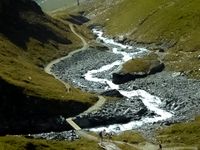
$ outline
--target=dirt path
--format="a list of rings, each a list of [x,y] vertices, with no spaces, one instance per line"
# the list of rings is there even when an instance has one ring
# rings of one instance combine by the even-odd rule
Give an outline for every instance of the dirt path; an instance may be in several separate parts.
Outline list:
[[[102,96],[98,96],[99,100],[92,106],[87,110],[80,114],[81,115],[92,112],[93,111],[99,110],[103,105],[106,101],[106,100],[107,99]]]
[[[85,138],[90,140],[95,141],[98,143],[99,147],[103,148],[101,149],[110,150],[121,150],[115,143],[114,141],[108,141],[106,140],[102,142],[101,143],[98,137],[97,139],[97,137],[87,133],[85,131],[79,130],[77,131],[76,131],[78,135]]]
[[[80,38],[83,44],[82,48],[81,48],[69,53],[68,55],[54,60],[49,63],[44,69],[45,72],[53,76],[54,76],[54,78],[58,80],[65,85],[65,86],[67,90],[68,93],[70,91],[70,87],[72,87],[67,83],[58,78],[51,70],[52,66],[57,63],[58,63],[63,60],[70,57],[74,54],[80,51],[86,50],[89,46],[88,45],[84,38],[75,31],[73,24],[69,24],[69,26],[72,32],[79,38]]]
[[[81,39],[83,45],[82,48],[76,50],[71,52],[66,56],[62,57],[52,61],[46,66],[44,70],[45,70],[45,72],[49,74],[54,76],[54,78],[55,78],[64,84],[68,92],[69,92],[70,86],[69,84],[65,82],[60,79],[52,72],[51,73],[51,68],[54,64],[58,63],[63,60],[67,58],[72,57],[72,55],[78,52],[86,50],[89,46],[85,39],[75,31],[74,26],[73,24],[69,24],[69,26],[71,30],[77,37]],[[96,104],[95,104],[87,110],[81,114],[83,114],[88,113],[99,109],[105,102],[107,100],[102,96],[98,96],[99,99]],[[65,23],[67,22],[62,21]]]
[[[85,50],[89,47],[87,43],[84,38],[75,31],[73,24],[69,24],[69,26],[72,32],[79,38],[80,38],[83,44],[82,48],[81,48],[69,53],[68,55],[61,58],[59,58],[50,62],[45,68],[45,72],[53,76],[54,76],[54,78],[58,80],[65,85],[66,88],[69,93],[70,89],[70,85],[67,83],[58,78],[52,71],[51,73],[51,68],[54,64],[58,63],[63,60],[70,57],[74,54],[81,51]],[[134,144],[128,143],[121,141],[107,141],[107,140],[99,144],[99,146],[104,149],[107,150],[120,150],[120,148],[115,144],[126,144],[134,148],[134,149],[143,150],[158,150],[160,146],[147,142],[140,144]],[[99,142],[99,139],[96,137],[87,133],[86,132],[81,130],[82,129],[72,121],[73,118],[69,118],[67,119],[73,126],[77,126],[75,128],[76,131],[77,129],[77,134],[79,134],[79,136],[86,138],[90,140],[95,140],[93,141]],[[97,103],[81,114],[87,113],[100,109],[100,107],[104,104],[106,100],[103,96],[99,96],[99,99]],[[166,145],[161,149],[166,150],[181,150],[185,149],[192,150],[198,150],[198,148],[196,147],[189,146],[171,147],[167,147]]]

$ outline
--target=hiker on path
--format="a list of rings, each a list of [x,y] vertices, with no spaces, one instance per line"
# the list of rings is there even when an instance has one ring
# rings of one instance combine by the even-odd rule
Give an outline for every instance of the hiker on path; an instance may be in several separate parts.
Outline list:
[[[112,141],[112,138],[114,134],[114,132],[111,132],[106,134],[108,137],[109,141]]]
[[[162,150],[162,146],[160,142],[159,144],[159,149],[157,150]]]
[[[103,139],[106,134],[106,130],[104,128],[104,130],[99,132],[100,142],[101,144],[103,140]]]

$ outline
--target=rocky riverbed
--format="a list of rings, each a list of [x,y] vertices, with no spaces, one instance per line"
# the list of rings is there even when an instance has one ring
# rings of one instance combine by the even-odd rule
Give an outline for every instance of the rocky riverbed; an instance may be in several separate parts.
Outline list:
[[[165,71],[122,84],[118,85],[111,83],[113,73],[120,69],[122,63],[133,58],[142,57],[150,52],[144,48],[116,43],[110,39],[104,38],[100,32],[96,32],[97,36],[101,38],[97,39],[105,46],[107,46],[109,50],[104,51],[96,49],[90,48],[87,50],[76,53],[73,56],[61,61],[53,66],[51,71],[52,71],[61,79],[72,84],[73,85],[87,91],[107,94],[114,97],[119,97],[112,100],[107,101],[101,109],[84,115],[77,116],[75,120],[79,125],[85,128],[92,128],[91,131],[98,131],[105,128],[109,131],[119,132],[132,129],[137,129],[147,134],[156,128],[161,125],[168,125],[177,122],[191,120],[195,115],[200,114],[200,110],[198,108],[200,105],[200,90],[199,92],[200,82],[196,80],[189,79],[181,73],[167,72]]]
[[[163,71],[163,72],[148,76],[148,77],[141,79],[137,79],[128,83],[122,85],[122,86],[131,88],[136,89],[142,89],[148,92],[161,98],[162,102],[163,102],[161,106],[160,107],[164,108],[169,111],[173,112],[174,116],[167,121],[163,122],[163,124],[167,124],[179,121],[186,120],[193,118],[193,116],[199,114],[200,112],[199,108],[200,104],[200,92],[199,88],[200,86],[200,82],[197,80],[192,79],[188,79],[185,75],[179,72],[169,72]]]

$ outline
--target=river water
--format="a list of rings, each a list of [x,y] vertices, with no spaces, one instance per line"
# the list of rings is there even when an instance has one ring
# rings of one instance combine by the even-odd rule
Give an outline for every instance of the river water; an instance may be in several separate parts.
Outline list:
[[[81,122],[80,117],[89,121],[90,124],[85,126],[86,130],[97,132],[101,131],[105,128],[108,133],[112,131],[117,133],[134,129],[142,131],[145,130],[145,133],[158,125],[174,123],[193,119],[196,115],[200,114],[199,110],[200,102],[200,90],[199,92],[200,82],[197,80],[188,80],[187,77],[175,72],[170,73],[165,71],[126,83],[118,85],[112,83],[112,73],[119,70],[124,62],[138,57],[142,57],[150,52],[145,48],[121,44],[105,36],[100,29],[92,29],[93,33],[97,36],[97,42],[107,46],[110,50],[100,50],[93,48],[89,48],[82,51],[77,51],[68,57],[55,64],[51,67],[51,71],[60,79],[86,91],[100,93],[111,90],[116,90],[126,98],[115,101],[107,101],[103,107],[98,111],[89,113],[85,116],[81,115],[77,117]],[[70,139],[71,137],[70,131],[66,131],[59,133],[52,132],[50,133],[44,133],[37,135],[32,135],[37,138],[56,139]],[[121,123],[124,118],[128,118],[125,123]],[[146,111],[143,113],[138,113],[141,109]],[[63,123],[66,123],[63,116]],[[128,109],[129,113],[124,113]],[[151,93],[156,95],[149,94]]]
[[[112,47],[112,53],[119,54],[123,56],[122,59],[118,60],[94,70],[89,70],[84,76],[87,81],[92,82],[97,82],[102,84],[106,84],[109,86],[105,89],[108,90],[118,90],[121,94],[127,98],[127,100],[131,99],[131,97],[136,97],[134,96],[140,97],[143,103],[148,109],[156,114],[155,117],[145,117],[138,121],[132,121],[128,123],[124,124],[120,124],[110,125],[106,127],[101,127],[89,129],[89,130],[97,132],[106,129],[108,133],[109,131],[120,132],[133,129],[144,124],[148,123],[152,123],[165,120],[172,117],[174,115],[170,112],[167,112],[159,107],[163,104],[162,103],[159,97],[154,96],[147,92],[143,90],[133,90],[131,91],[120,89],[120,86],[115,84],[110,80],[102,78],[99,78],[98,75],[102,72],[109,70],[114,67],[118,66],[119,67],[125,62],[131,59],[134,59],[135,56],[139,54],[148,53],[148,50],[144,48],[137,48],[137,52],[129,52],[127,51],[133,49],[133,47],[129,45],[124,45],[120,43],[116,42],[112,39],[107,38],[103,36],[103,32],[101,30],[93,29],[93,33],[97,36],[97,40],[103,41],[107,46]]]

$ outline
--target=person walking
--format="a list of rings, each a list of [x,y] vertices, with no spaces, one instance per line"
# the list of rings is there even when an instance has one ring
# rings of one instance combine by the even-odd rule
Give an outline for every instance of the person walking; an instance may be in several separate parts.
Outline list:
[[[162,146],[160,141],[159,143],[159,149],[157,150],[162,150]]]
[[[112,138],[114,134],[115,133],[111,131],[110,133],[107,133],[108,139],[110,141],[112,141]]]
[[[104,138],[104,137],[106,134],[106,130],[104,128],[104,130],[99,132],[100,142],[101,144],[103,142]]]

